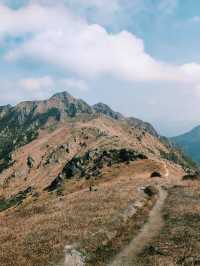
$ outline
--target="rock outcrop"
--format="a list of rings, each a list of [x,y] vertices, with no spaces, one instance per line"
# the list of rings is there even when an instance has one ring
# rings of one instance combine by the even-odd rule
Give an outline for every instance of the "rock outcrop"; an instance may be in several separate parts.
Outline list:
[[[50,192],[55,190],[59,188],[63,184],[64,180],[71,179],[75,177],[78,178],[85,178],[87,179],[100,177],[101,173],[101,169],[106,166],[110,167],[115,164],[126,163],[128,164],[129,162],[139,160],[147,159],[148,157],[141,153],[139,153],[133,150],[123,149],[104,150],[100,150],[96,149],[97,150],[88,151],[81,157],[76,156],[71,159],[64,167],[62,171],[52,182],[49,186],[44,189]]]
[[[86,264],[85,265],[85,260],[81,253],[76,250],[73,246],[67,245],[65,248],[65,259],[64,266],[85,266]]]

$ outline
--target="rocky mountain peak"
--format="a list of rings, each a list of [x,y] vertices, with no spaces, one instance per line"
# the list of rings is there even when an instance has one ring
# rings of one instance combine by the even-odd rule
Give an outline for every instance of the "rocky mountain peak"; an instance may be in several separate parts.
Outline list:
[[[130,118],[127,118],[127,120],[129,124],[130,125],[134,127],[139,128],[147,132],[155,137],[159,137],[159,135],[152,125],[150,123],[142,121],[142,120],[132,117],[128,117]]]
[[[54,99],[53,100],[63,101],[61,102],[75,101],[75,99],[71,94],[66,91],[62,91],[62,92],[57,93],[53,95],[50,99],[50,100]]]
[[[6,105],[4,106],[0,106],[0,118],[1,118],[13,107],[10,105]]]
[[[103,114],[110,117],[114,119],[122,119],[124,118],[122,114],[119,113],[112,110],[109,106],[105,104],[100,102],[101,103],[98,103],[94,105],[93,106],[93,110],[94,108],[95,112]]]
[[[10,153],[15,149],[28,143],[37,138],[40,130],[50,126],[50,125],[59,126],[61,121],[62,122],[66,121],[71,118],[73,123],[86,118],[90,120],[95,119],[94,114],[102,114],[115,120],[120,122],[122,121],[132,128],[139,128],[157,137],[158,135],[151,125],[140,120],[132,118],[127,118],[119,113],[114,111],[107,105],[103,103],[99,103],[91,106],[81,99],[76,99],[67,92],[65,90],[64,92],[58,93],[46,100],[40,101],[28,101],[22,102],[13,107],[8,105],[6,106],[0,107],[0,136],[1,140],[0,151],[0,157]]]
[[[0,112],[4,110],[9,109],[12,107],[9,103],[8,105],[0,106]]]
[[[110,117],[117,120],[123,120],[127,122],[130,126],[141,129],[147,132],[155,137],[159,137],[158,133],[156,131],[153,126],[149,123],[143,121],[139,119],[132,117],[127,118],[120,113],[118,112],[113,111],[109,106],[103,103],[98,103],[94,105],[93,104],[93,109],[94,109],[96,113],[100,113]]]

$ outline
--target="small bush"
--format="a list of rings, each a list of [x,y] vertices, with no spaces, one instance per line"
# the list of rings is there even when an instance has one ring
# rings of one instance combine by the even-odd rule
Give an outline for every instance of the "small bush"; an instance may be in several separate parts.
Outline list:
[[[200,182],[200,176],[196,174],[186,174],[188,175],[184,175],[182,178],[182,180],[186,181],[187,180],[193,180],[191,181],[199,180]]]

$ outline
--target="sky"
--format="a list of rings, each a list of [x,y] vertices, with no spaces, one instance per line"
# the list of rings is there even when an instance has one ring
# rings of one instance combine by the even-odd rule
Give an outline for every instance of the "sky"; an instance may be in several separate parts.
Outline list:
[[[194,0],[55,0],[0,0],[0,105],[13,104],[26,100],[45,99],[57,92],[66,90],[76,97],[81,98],[91,104],[103,102],[125,115],[137,117],[153,124],[160,134],[167,136],[174,136],[189,130],[200,123],[200,55],[199,51],[200,43],[200,0]]]

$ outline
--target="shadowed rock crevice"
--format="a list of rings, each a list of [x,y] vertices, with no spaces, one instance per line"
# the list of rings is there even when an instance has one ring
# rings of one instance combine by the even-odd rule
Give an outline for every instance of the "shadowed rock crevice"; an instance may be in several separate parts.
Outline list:
[[[20,205],[27,197],[29,194],[30,196],[33,191],[32,187],[29,187],[23,191],[21,191],[17,194],[13,196],[12,196],[9,198],[8,199],[0,198],[0,212],[10,208],[16,206]]]
[[[71,159],[65,166],[59,176],[55,178],[52,182],[45,190],[50,191],[56,190],[58,188],[63,184],[64,180],[75,178],[81,178],[85,177],[87,179],[100,177],[102,168],[105,167],[110,167],[113,165],[123,163],[128,163],[132,161],[139,160],[147,159],[147,156],[141,153],[139,153],[133,150],[123,149],[119,149],[105,150],[101,151],[97,149],[92,151],[87,151],[82,157],[78,156]]]

